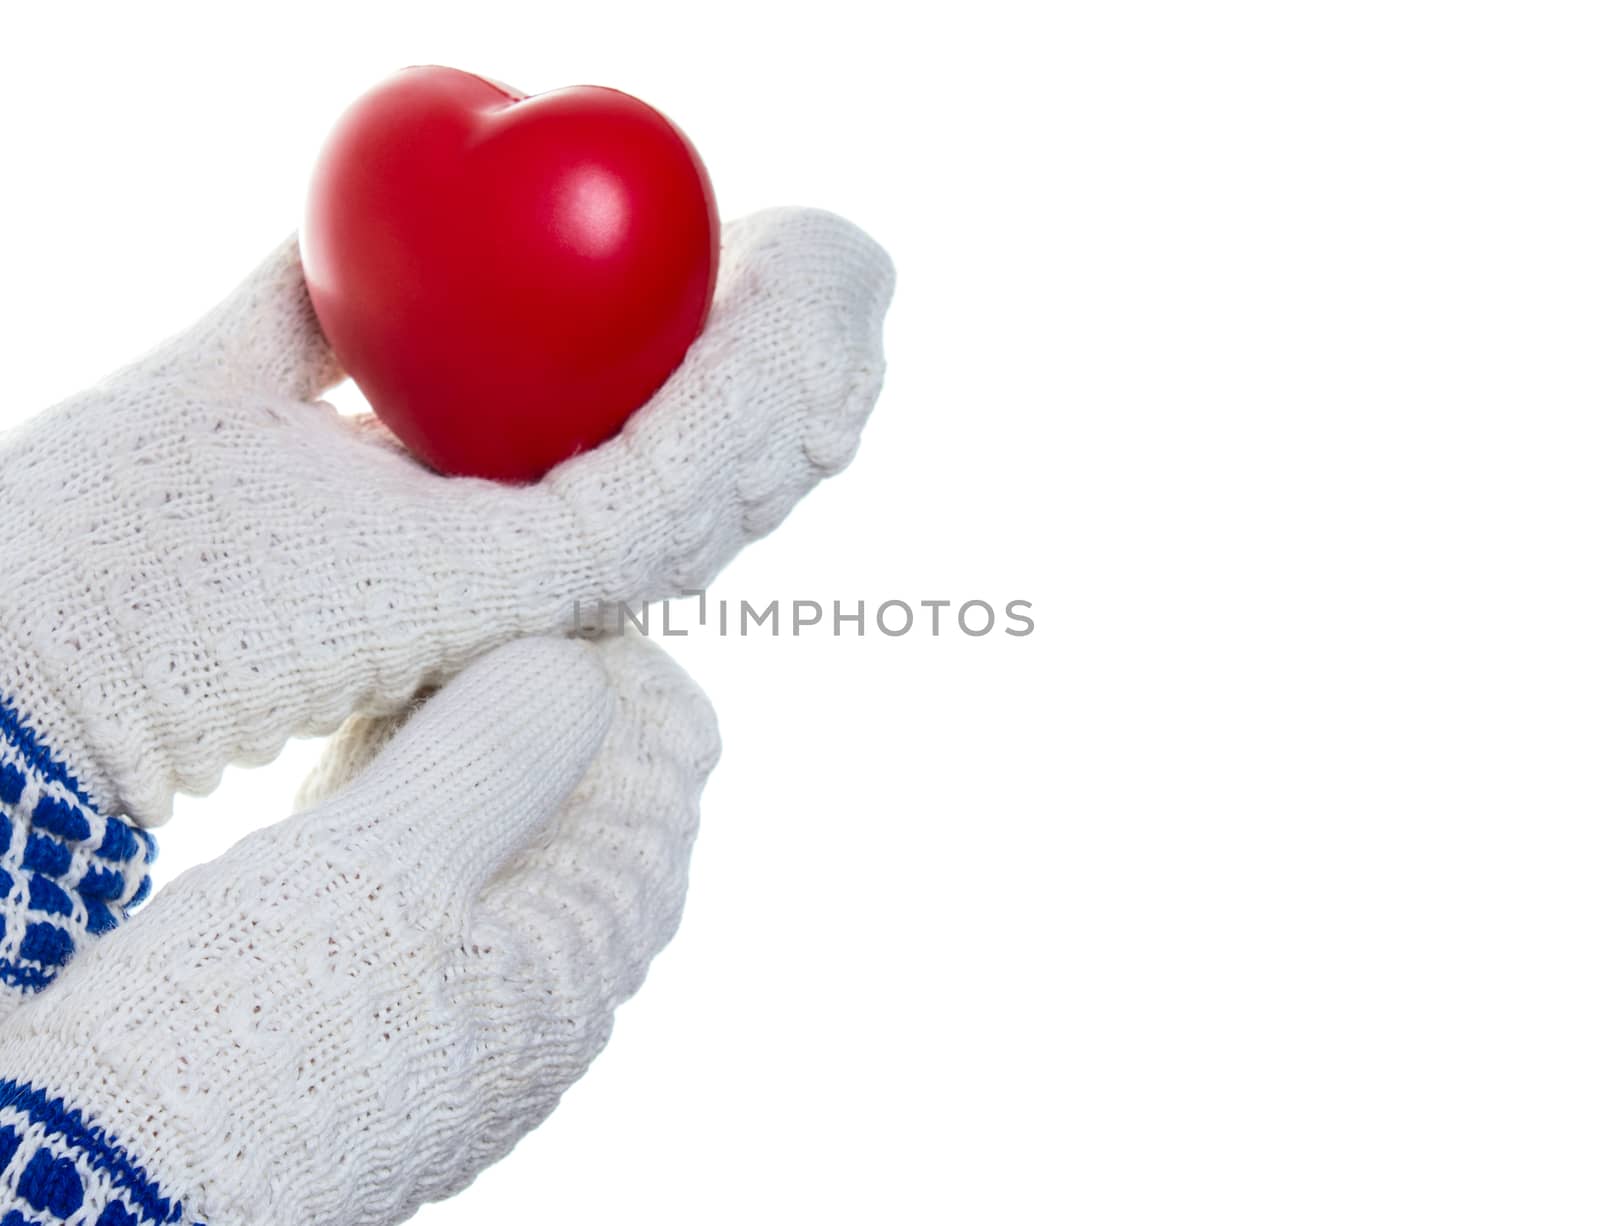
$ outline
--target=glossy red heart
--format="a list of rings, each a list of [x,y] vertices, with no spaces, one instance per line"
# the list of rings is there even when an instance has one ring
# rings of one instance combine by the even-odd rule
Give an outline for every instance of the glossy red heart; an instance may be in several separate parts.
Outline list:
[[[613,435],[670,375],[706,321],[714,287],[721,232],[709,177],[688,139],[658,111],[619,91],[585,85],[531,97],[471,74],[432,65],[404,70],[363,95],[338,121],[315,168],[300,242],[313,307],[334,351],[380,417],[416,455],[440,472],[524,482]]]

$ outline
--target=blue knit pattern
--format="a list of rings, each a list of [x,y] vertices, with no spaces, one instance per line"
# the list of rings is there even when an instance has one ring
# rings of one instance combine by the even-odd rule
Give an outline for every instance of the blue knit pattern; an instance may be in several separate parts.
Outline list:
[[[0,987],[28,994],[47,986],[86,942],[116,927],[150,892],[149,866],[157,854],[154,837],[122,818],[102,814],[79,783],[9,701],[0,696]],[[1,1218],[0,1226],[18,1226]]]
[[[0,1079],[0,1226],[169,1226],[194,1223],[183,1203],[168,1195],[132,1153],[84,1114],[46,1092],[28,1084]]]

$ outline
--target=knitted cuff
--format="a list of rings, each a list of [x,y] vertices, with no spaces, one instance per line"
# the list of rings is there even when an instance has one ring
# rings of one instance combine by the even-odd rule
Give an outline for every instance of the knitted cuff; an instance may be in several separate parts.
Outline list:
[[[124,819],[102,813],[71,771],[56,756],[10,699],[0,694],[0,1017],[11,1010],[18,996],[45,988],[85,942],[116,927],[150,892],[149,866],[157,854],[154,837]]]
[[[182,1203],[170,1199],[134,1156],[90,1119],[60,1099],[26,1083],[0,1080],[0,1221],[9,1226],[36,1226],[68,1220],[88,1226],[164,1226],[194,1222]]]

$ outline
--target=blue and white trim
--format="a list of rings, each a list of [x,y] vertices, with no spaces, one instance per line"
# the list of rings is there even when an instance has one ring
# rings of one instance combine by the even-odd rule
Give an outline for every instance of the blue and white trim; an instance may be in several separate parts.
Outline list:
[[[167,1226],[192,1222],[183,1204],[165,1192],[129,1151],[86,1116],[59,1099],[29,1084],[0,1079],[0,1226]]]
[[[34,992],[48,985],[84,943],[116,927],[150,892],[149,866],[156,856],[155,838],[126,820],[101,814],[84,789],[9,701],[0,696],[0,991]],[[0,1226],[17,1226],[1,1217]]]

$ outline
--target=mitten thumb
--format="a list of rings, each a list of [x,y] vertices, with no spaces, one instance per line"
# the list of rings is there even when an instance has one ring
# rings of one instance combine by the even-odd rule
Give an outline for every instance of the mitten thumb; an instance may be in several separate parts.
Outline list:
[[[255,392],[304,401],[319,396],[343,376],[315,316],[303,276],[298,240],[292,237],[281,243],[236,289],[192,327],[159,348],[141,367],[148,372],[169,372],[218,391]]]
[[[548,822],[580,781],[606,736],[615,703],[610,683],[589,645],[562,639],[537,638],[514,642],[486,655],[403,714],[382,719],[357,717],[339,733],[301,790],[302,804],[322,810],[308,828],[343,827],[351,832],[351,845],[402,865],[410,886],[444,906],[471,896]]]

